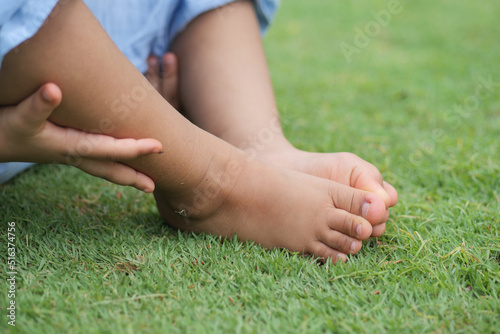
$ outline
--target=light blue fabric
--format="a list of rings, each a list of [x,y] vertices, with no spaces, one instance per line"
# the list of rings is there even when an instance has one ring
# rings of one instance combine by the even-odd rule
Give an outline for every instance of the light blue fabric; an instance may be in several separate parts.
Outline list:
[[[116,44],[127,57],[143,74],[147,70],[147,65],[146,61],[149,54],[162,55],[168,50],[173,40],[186,26],[190,22],[199,15],[207,11],[235,1],[236,0],[83,0],[87,5]],[[58,0],[0,0],[0,63],[7,53],[21,43],[31,37],[36,33],[55,6]],[[256,11],[260,24],[263,34],[272,21],[279,6],[279,0],[254,0]]]
[[[4,183],[16,175],[20,173],[35,164],[31,163],[15,162],[10,162],[8,163],[0,163],[0,184]]]
[[[119,48],[136,67],[144,74],[147,69],[147,58],[151,53],[161,57],[168,50],[173,40],[194,18],[207,11],[229,3],[236,0],[83,0]],[[55,6],[58,0],[0,0],[0,64],[6,54],[20,44],[34,35],[43,24]],[[279,6],[279,0],[254,0],[255,8],[263,34],[271,22]],[[23,163],[0,163],[0,185],[32,165]]]
[[[52,11],[58,0],[0,0],[0,63],[8,52],[26,40],[30,38],[35,34]]]
[[[115,43],[133,64],[144,74],[147,69],[147,58],[151,53],[160,56],[167,52],[173,40],[194,18],[207,11],[225,5],[235,0],[165,0],[161,1],[155,0],[84,0],[87,5],[97,18]],[[279,0],[258,0],[254,2],[262,33],[264,33],[274,16],[279,4]]]

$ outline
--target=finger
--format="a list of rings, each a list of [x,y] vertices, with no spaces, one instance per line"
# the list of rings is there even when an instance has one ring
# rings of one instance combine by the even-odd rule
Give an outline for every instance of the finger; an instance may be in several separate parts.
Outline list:
[[[331,198],[335,207],[346,211],[364,218],[372,224],[379,224],[384,215],[386,208],[385,204],[380,197],[373,193],[357,189],[332,181],[329,189]]]
[[[162,58],[162,68],[160,74],[161,81],[160,88],[160,93],[174,108],[178,110],[180,106],[179,89],[179,79],[178,62],[177,58],[174,54],[170,52],[165,54]]]
[[[41,127],[51,114],[55,108],[59,105],[62,99],[62,93],[59,87],[53,83],[49,83],[44,85],[33,94],[19,104],[15,114],[16,122],[19,122],[14,126],[21,131],[29,131],[32,133],[36,132]]]
[[[91,175],[102,178],[116,184],[126,186],[132,186],[147,193],[154,191],[155,186],[153,180],[146,175],[137,171],[132,168],[117,162],[101,161],[88,159],[84,159],[73,165],[74,166]]]
[[[106,160],[128,160],[136,158],[140,156],[155,153],[160,153],[162,149],[162,144],[158,141],[154,139],[117,139],[107,135],[87,133],[73,129],[66,129],[65,140],[58,143],[59,147],[54,148],[70,156]]]
[[[157,91],[161,93],[160,90],[160,72],[158,59],[156,56],[150,55],[147,60],[148,68],[145,76],[146,78],[149,82]]]

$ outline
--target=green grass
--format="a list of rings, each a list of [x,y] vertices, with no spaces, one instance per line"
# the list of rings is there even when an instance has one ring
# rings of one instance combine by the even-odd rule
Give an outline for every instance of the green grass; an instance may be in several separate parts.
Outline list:
[[[180,233],[165,226],[157,214],[152,197],[87,176],[70,167],[39,165],[0,188],[0,233],[6,241],[7,222],[16,221],[18,275],[17,290],[17,328],[7,327],[6,251],[3,240],[0,303],[0,332],[136,333],[289,332],[393,333],[397,332],[468,333],[500,333],[500,52],[498,14],[500,7],[496,2],[402,1],[404,8],[348,63],[339,46],[341,42],[353,44],[356,26],[362,29],[373,19],[370,12],[387,8],[386,1],[355,2],[286,0],[265,43],[285,130],[290,140],[300,148],[318,151],[350,151],[375,164],[399,191],[400,202],[392,211],[386,235],[366,243],[363,250],[342,266],[319,265],[310,259],[278,250],[266,251],[257,246],[209,236]],[[483,78],[491,77],[496,83],[492,91],[478,98],[478,105],[460,116],[453,108],[470,102]]]

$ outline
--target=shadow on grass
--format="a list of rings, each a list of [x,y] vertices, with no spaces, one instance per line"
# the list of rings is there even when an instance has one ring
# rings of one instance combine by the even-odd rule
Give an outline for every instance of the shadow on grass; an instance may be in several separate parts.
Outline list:
[[[140,239],[142,244],[149,239],[165,238],[180,242],[178,232],[166,224],[157,211],[153,197],[131,188],[121,187],[84,174],[76,169],[66,166],[45,165],[34,167],[12,180],[8,184],[0,186],[0,218],[3,223],[16,222],[16,237],[18,242],[26,244],[30,247],[45,245],[45,247],[52,248],[63,243],[83,245],[102,243],[110,246],[119,242],[137,243]]]

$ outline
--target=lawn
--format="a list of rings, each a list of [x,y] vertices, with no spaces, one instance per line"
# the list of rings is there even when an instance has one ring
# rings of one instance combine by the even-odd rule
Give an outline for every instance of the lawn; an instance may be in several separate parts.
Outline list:
[[[316,1],[284,0],[275,24],[264,40],[286,135],[299,148],[323,152],[350,151],[375,164],[400,193],[384,236],[365,243],[363,250],[343,265],[318,265],[314,260],[281,250],[266,251],[258,246],[210,236],[177,232],[164,224],[157,213],[152,196],[104,182],[66,166],[37,166],[0,188],[0,233],[2,240],[1,262],[0,332],[25,333],[197,333],[232,332],[273,333],[277,332],[400,333],[500,333],[500,27],[498,2],[403,1],[395,8],[386,1]],[[16,328],[7,325],[7,222],[16,222],[16,258],[18,269],[16,288]]]

